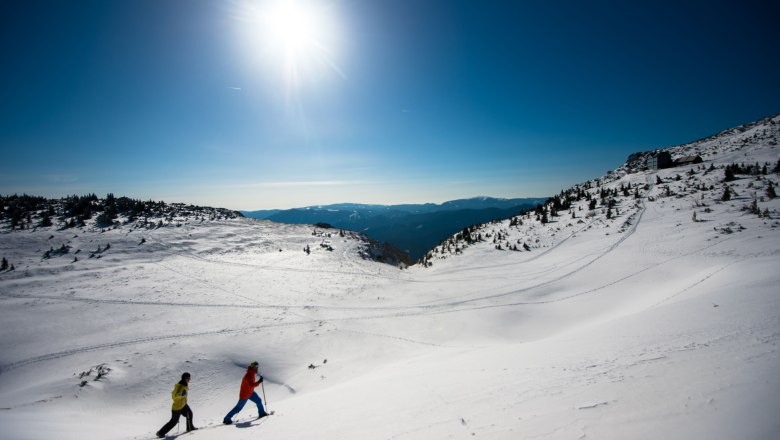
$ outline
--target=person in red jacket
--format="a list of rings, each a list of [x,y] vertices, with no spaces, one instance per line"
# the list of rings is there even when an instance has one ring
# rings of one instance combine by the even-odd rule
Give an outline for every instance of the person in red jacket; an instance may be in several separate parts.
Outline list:
[[[268,415],[263,406],[262,401],[254,390],[258,386],[263,382],[263,377],[258,374],[259,363],[255,361],[249,365],[245,374],[242,380],[238,402],[235,406],[223,419],[223,424],[233,424],[232,417],[239,413],[249,399],[257,405],[258,411],[258,419]],[[254,381],[257,374],[258,381]]]

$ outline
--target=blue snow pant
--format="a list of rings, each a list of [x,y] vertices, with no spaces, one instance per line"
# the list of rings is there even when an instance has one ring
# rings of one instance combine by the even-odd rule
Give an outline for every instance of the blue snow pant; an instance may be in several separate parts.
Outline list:
[[[248,400],[250,400],[256,404],[258,409],[258,418],[266,415],[262,402],[260,398],[255,391],[248,399],[239,400],[235,407],[224,417],[223,421],[231,421],[232,417],[239,413],[243,407],[244,407]]]

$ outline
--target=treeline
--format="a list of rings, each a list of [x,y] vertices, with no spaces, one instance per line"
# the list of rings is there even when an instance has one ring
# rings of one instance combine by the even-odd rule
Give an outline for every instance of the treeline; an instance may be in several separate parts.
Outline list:
[[[573,208],[573,204],[584,200],[588,202],[588,210],[592,211],[600,207],[607,209],[606,213],[607,219],[612,218],[613,214],[612,210],[616,207],[616,200],[618,196],[640,198],[640,189],[648,190],[646,185],[621,184],[619,188],[609,188],[602,186],[600,179],[586,182],[563,191],[548,199],[545,203],[537,205],[532,212],[536,215],[536,220],[544,224],[548,223],[552,218],[561,216],[561,212],[567,212],[572,218],[576,218],[576,212]]]
[[[61,199],[48,199],[39,196],[21,195],[0,196],[0,222],[8,222],[10,229],[30,229],[28,228],[54,226],[56,220],[62,228],[84,227],[87,220],[93,219],[96,227],[109,227],[121,216],[127,222],[133,222],[142,218],[146,221],[168,217],[171,222],[174,215],[185,216],[198,215],[212,218],[233,218],[243,216],[239,213],[227,210],[180,204],[168,204],[162,201],[143,201],[125,197],[116,197],[111,192],[102,200],[94,194],[68,196]]]
[[[770,171],[774,173],[780,173],[780,159],[772,169],[768,168],[771,166],[769,162],[765,162],[763,166],[758,163],[745,165],[744,163],[740,164],[735,163],[725,166],[724,173],[724,181],[729,182],[735,180],[737,175],[767,175]]]
[[[737,180],[737,175],[743,175],[756,176],[757,180],[766,179],[765,193],[767,198],[772,199],[777,197],[775,187],[773,182],[767,178],[763,177],[770,173],[780,173],[780,159],[770,170],[770,162],[765,162],[763,166],[758,163],[745,165],[744,163],[740,164],[735,163],[729,164],[724,167],[724,175],[723,180],[724,186],[721,201],[730,201],[735,192],[729,187],[728,183]],[[754,200],[749,212],[760,215],[764,215],[768,218],[769,212],[767,207],[765,214],[758,209],[756,200]]]

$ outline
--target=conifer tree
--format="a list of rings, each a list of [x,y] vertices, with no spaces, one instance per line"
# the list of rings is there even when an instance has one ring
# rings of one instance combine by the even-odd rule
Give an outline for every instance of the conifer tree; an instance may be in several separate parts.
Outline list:
[[[777,197],[775,189],[773,184],[771,180],[769,182],[768,180],[768,185],[766,190],[766,194],[769,199],[773,199],[773,198]]]
[[[49,215],[47,214],[45,214],[42,218],[39,224],[40,227],[48,227],[53,225],[53,224]]]
[[[735,176],[731,166],[727,165],[724,172],[724,182],[729,182],[735,180]]]
[[[761,215],[761,213],[760,209],[757,204],[757,200],[755,199],[754,199],[749,210],[752,214],[755,214],[759,216]]]
[[[731,198],[731,192],[730,188],[726,185],[724,187],[724,192],[721,198],[722,201],[729,201]]]
[[[0,270],[4,270],[3,271],[7,270],[9,265],[7,260],[4,256],[2,259],[2,263],[0,263]]]

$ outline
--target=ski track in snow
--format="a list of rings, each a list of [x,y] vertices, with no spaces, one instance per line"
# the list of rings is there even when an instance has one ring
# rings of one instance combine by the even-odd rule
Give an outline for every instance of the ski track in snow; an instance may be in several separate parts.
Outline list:
[[[657,307],[682,294],[699,285],[703,283],[732,265],[745,261],[750,257],[745,257],[728,263],[721,266],[702,278],[669,296],[660,301],[651,307]]]
[[[167,340],[177,340],[188,338],[238,333],[246,331],[255,331],[270,328],[291,327],[310,324],[319,322],[315,320],[310,321],[271,324],[238,328],[231,328],[209,331],[177,334],[161,336],[151,336],[110,343],[100,344],[70,349],[62,351],[40,355],[0,366],[0,374],[32,363],[46,361],[87,352],[103,350],[126,346],[134,345]]]
[[[286,323],[282,323],[232,328],[201,332],[185,333],[162,336],[154,336],[138,338],[118,342],[101,344],[71,349],[32,357],[0,366],[0,374],[33,363],[55,359],[87,352],[105,350],[125,346],[136,345],[167,340],[179,340],[189,338],[220,335],[250,331],[256,331],[271,328],[278,328],[302,326],[311,324],[345,322],[403,317],[424,314],[426,313],[395,313],[382,315],[321,319],[316,319]],[[373,336],[380,336],[416,344],[445,347],[444,346],[405,338],[386,335],[373,334]],[[345,331],[337,328],[338,331]]]
[[[437,347],[448,348],[452,348],[455,346],[451,346],[421,341],[409,338],[369,332],[352,330],[347,330],[338,328],[334,330],[341,332],[378,337],[393,339],[416,344]]]

